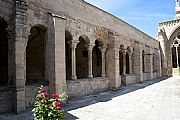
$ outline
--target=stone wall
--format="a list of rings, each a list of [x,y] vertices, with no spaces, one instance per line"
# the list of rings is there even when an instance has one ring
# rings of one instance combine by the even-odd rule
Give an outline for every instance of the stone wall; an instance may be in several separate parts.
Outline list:
[[[136,75],[126,75],[122,76],[121,80],[122,78],[122,85],[129,85],[133,84],[138,83],[139,80],[137,79]]]
[[[108,78],[96,77],[98,78],[86,79],[79,79],[75,81],[71,80],[72,81],[68,80],[67,83],[67,93],[70,98],[72,97],[83,96],[96,93],[105,91],[109,90],[109,82]]]
[[[10,89],[9,88],[0,86],[0,114],[3,113],[7,112],[12,111],[13,107],[13,98],[14,100],[13,95],[13,91]]]
[[[52,11],[68,18],[69,18],[73,19],[71,20],[69,25],[72,26],[72,31],[76,32],[73,34],[77,34],[77,32],[80,28],[81,30],[81,24],[86,23],[92,24],[92,25],[101,27],[109,29],[114,31],[118,33],[118,34],[122,34],[129,37],[127,38],[129,39],[133,39],[135,40],[156,48],[160,47],[157,45],[158,41],[157,41],[141,31],[125,22],[118,18],[84,1],[80,0],[75,1],[73,0],[61,0],[52,2],[47,0],[48,1],[34,0],[30,0],[29,3],[29,9],[31,9],[31,13],[38,15],[40,19],[39,21],[43,21],[43,19],[41,19],[41,17],[46,16],[42,13],[49,11],[47,10]],[[89,26],[88,30],[92,31],[97,28],[95,28]],[[35,20],[33,19],[32,19],[33,21]]]
[[[34,104],[36,97],[37,94],[39,90],[38,87],[41,87],[39,86],[35,85],[37,86],[33,85],[35,86],[26,86],[25,95],[26,101],[25,99],[26,107],[32,107]],[[44,90],[49,93],[49,91],[48,86],[44,86]]]
[[[119,52],[121,44],[124,50],[128,48],[132,49],[133,53],[132,59],[133,61],[133,72],[137,79],[134,77],[127,76],[127,84],[129,84],[143,81],[142,64],[142,49],[147,53],[146,60],[147,72],[149,73],[146,78],[152,78],[152,66],[151,49],[155,49],[159,50],[159,42],[151,37],[125,22],[114,16],[82,0],[60,0],[56,1],[46,0],[27,0],[18,0],[14,1],[10,0],[5,1],[0,1],[0,16],[7,22],[8,26],[7,30],[8,32],[8,77],[9,85],[13,85],[14,91],[2,92],[3,100],[7,99],[12,100],[11,98],[6,98],[5,94],[12,94],[14,105],[10,105],[10,107],[1,107],[2,111],[9,110],[13,106],[17,114],[25,110],[25,106],[31,106],[35,98],[36,92],[35,86],[25,86],[26,76],[27,78],[26,71],[26,49],[28,42],[28,37],[32,31],[30,29],[37,25],[41,25],[48,30],[46,31],[44,41],[46,45],[44,53],[45,64],[44,67],[45,80],[49,82],[49,89],[50,93],[60,93],[64,90],[71,97],[81,96],[104,91],[115,88],[119,88],[121,85],[121,79],[119,73]],[[98,77],[101,72],[100,68],[107,68],[102,70],[106,71],[106,77],[89,78],[74,80],[75,81],[66,80],[65,44],[65,31],[67,31],[71,34],[72,38],[71,42],[77,42],[81,36],[89,41],[85,43],[88,48],[88,55],[91,51],[91,47],[93,47],[96,40],[101,43],[104,48],[102,56],[103,56],[107,59],[102,59],[104,64],[93,71],[98,71]],[[86,69],[81,68],[80,72],[87,69],[89,68],[90,72],[91,65],[87,64]],[[85,61],[80,61],[80,64],[86,63],[86,59]],[[96,61],[92,61],[93,65],[96,64]],[[88,73],[89,77],[92,77],[91,73]],[[148,49],[144,48],[149,45]],[[75,44],[73,48],[77,47]],[[76,56],[81,58],[82,56]],[[160,56],[159,58],[156,60],[160,60]],[[91,64],[91,61],[87,63]],[[158,62],[157,65],[161,65]]]

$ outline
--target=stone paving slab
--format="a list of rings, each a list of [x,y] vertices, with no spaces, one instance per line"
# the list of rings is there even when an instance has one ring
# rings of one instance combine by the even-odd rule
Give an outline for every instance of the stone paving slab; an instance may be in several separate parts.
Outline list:
[[[65,106],[66,114],[66,120],[180,120],[180,77],[175,77],[163,80],[162,81],[157,79],[156,80],[146,81],[144,83],[125,86],[121,87],[121,89],[116,91],[109,91],[105,92],[74,99],[69,100],[67,105]],[[0,120],[33,120],[32,113],[29,111],[25,113],[20,115],[15,115],[11,113],[9,114],[0,115]]]

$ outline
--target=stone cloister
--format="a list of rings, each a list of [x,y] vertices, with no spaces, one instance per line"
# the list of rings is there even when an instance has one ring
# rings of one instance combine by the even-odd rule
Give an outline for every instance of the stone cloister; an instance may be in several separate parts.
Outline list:
[[[0,50],[1,54],[0,65],[0,113],[11,111],[18,113],[25,111],[29,107],[33,105],[37,91],[37,87],[43,85],[51,94],[56,93],[66,92],[70,98],[83,96],[109,90],[116,90],[120,88],[124,85],[139,83],[161,77],[165,72],[163,61],[165,59],[161,53],[163,49],[159,46],[160,42],[127,23],[112,15],[82,0],[61,0],[57,1],[39,0],[8,0],[6,1],[0,1],[0,30]]]
[[[175,75],[179,75],[179,56],[180,52],[179,49],[180,31],[180,13],[179,0],[175,0],[176,4],[175,8],[176,12],[176,14],[173,20],[160,23],[159,26],[158,37],[158,41],[160,41],[161,50],[162,66],[162,74],[165,76],[172,76],[173,74]]]

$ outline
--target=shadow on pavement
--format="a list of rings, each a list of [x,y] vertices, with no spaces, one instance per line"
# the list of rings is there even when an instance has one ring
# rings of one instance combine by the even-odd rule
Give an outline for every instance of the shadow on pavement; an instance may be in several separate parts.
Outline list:
[[[66,115],[66,120],[77,120],[78,118],[69,113],[71,110],[75,110],[76,109],[81,108],[94,104],[101,102],[106,102],[112,100],[112,98],[120,96],[137,90],[142,89],[146,87],[150,86],[154,84],[162,81],[167,79],[167,77],[165,78],[150,80],[146,81],[142,83],[125,86],[122,86],[121,88],[117,90],[109,91],[101,93],[99,93],[92,95],[76,98],[70,99],[67,103],[65,107]]]

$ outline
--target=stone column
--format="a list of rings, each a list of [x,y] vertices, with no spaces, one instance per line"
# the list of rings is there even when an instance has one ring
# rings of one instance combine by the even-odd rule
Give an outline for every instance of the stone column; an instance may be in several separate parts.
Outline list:
[[[145,54],[146,52],[145,56],[146,60],[146,64],[144,65],[146,65],[146,69],[147,79],[149,80],[153,79],[153,49],[149,46],[146,45],[145,48]]]
[[[95,44],[91,44],[90,46],[89,44],[87,50],[88,48],[88,76],[89,78],[93,78],[92,69],[92,52],[94,45]]]
[[[129,55],[129,73],[132,74],[132,52],[130,52]]]
[[[133,63],[133,67],[132,65],[133,69],[134,75],[135,73],[137,77],[137,81],[139,82],[143,82],[143,76],[144,78],[143,73],[142,67],[143,65],[142,56],[143,44],[142,46],[139,42],[135,41],[134,45],[134,49],[132,57]]]
[[[76,47],[79,42],[78,40],[71,40],[73,41],[68,41],[69,45],[70,43],[71,48],[72,62],[72,80],[76,80],[77,79],[76,70]]]
[[[121,77],[119,75],[119,38],[123,38],[123,36],[117,36],[113,33],[112,32],[108,32],[108,42],[109,40],[108,46],[108,50],[106,52],[106,74],[109,80],[110,88],[111,90],[115,90],[119,88],[121,85]]]
[[[160,43],[161,52],[162,66],[162,76],[168,76],[168,63],[167,65],[168,61],[167,57],[168,59],[167,55],[168,57],[167,52],[167,44],[168,38],[167,37],[164,29],[160,29],[162,30],[159,30],[158,35],[158,40]]]
[[[25,111],[25,80],[26,72],[25,74],[26,69],[25,64],[25,53],[26,47],[25,49],[25,44],[28,40],[27,33],[27,5],[25,0],[20,0],[22,1],[16,0],[15,1],[15,16],[14,20],[15,24],[14,23],[15,31],[14,50],[13,52],[14,60],[14,69],[13,67],[14,73],[13,77],[14,81],[14,111],[18,114]]]
[[[178,56],[179,58],[178,51],[178,46],[175,46],[176,50],[176,56],[177,60],[176,58],[177,62],[177,69],[179,66],[179,61]]]
[[[50,13],[49,17],[48,28],[48,42],[46,46],[47,46],[48,51],[47,51],[48,56],[47,69],[48,74],[47,74],[49,82],[49,90],[51,95],[55,93],[59,94],[63,92],[66,92],[66,70],[65,51],[65,25],[66,19],[62,16],[57,15]]]
[[[123,55],[123,75],[126,75],[126,50],[124,50],[122,51]]]
[[[105,56],[107,48],[108,47],[100,47],[102,58],[102,72],[101,77],[106,77],[106,67],[105,69],[106,64],[105,66],[106,60]]]
[[[156,67],[155,71],[157,71],[157,75],[155,76],[160,77],[162,77],[161,66],[161,57],[160,50],[159,49],[155,49],[155,56],[156,54],[155,61],[155,69]]]

